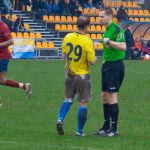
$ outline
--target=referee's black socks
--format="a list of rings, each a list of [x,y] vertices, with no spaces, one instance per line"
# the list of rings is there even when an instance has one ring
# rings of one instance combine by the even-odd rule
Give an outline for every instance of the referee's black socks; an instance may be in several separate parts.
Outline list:
[[[104,124],[102,128],[105,130],[109,130],[110,126],[110,115],[109,104],[107,103],[105,104],[103,104],[104,118]]]
[[[114,103],[116,104],[109,104],[110,114],[111,119],[112,123],[112,131],[115,131],[116,133],[117,129],[117,125],[119,113],[119,108],[118,103]]]

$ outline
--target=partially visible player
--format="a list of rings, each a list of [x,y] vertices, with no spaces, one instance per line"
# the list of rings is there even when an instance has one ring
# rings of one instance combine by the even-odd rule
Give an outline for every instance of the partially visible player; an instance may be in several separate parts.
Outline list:
[[[76,135],[79,136],[85,136],[84,132],[83,134],[83,129],[87,119],[87,112],[88,110],[87,105],[89,100],[91,96],[91,85],[90,76],[89,65],[92,65],[96,63],[96,60],[95,53],[92,40],[85,35],[89,26],[90,22],[89,18],[84,16],[80,16],[77,22],[78,32],[71,33],[67,34],[63,41],[62,46],[63,53],[64,59],[66,62],[66,69],[65,90],[65,95],[66,97],[60,109],[57,122],[57,130],[60,135],[64,135],[63,125],[65,117],[71,106],[73,102],[75,95],[77,95],[78,103],[79,101],[78,116],[78,126],[76,131]]]
[[[6,78],[7,72],[9,61],[12,57],[11,58],[11,54],[8,49],[9,46],[14,44],[14,42],[9,29],[7,25],[3,22],[1,20],[1,16],[0,19],[0,84],[3,85],[12,87],[16,88],[20,88],[26,91],[26,94],[30,97],[32,93],[31,84],[29,83],[22,83],[17,81],[11,80],[9,80]]]

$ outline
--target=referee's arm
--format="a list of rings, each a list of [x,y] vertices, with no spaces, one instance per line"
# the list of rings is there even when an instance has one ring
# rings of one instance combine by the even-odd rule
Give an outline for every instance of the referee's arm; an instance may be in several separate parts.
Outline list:
[[[126,50],[126,43],[124,42],[117,42],[109,40],[109,38],[104,38],[104,43],[108,46],[110,46],[119,50]]]

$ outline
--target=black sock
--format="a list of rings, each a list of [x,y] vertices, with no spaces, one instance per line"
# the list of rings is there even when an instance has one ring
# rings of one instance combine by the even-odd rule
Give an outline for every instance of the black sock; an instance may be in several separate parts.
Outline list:
[[[109,105],[110,109],[110,115],[112,123],[112,131],[115,131],[116,133],[117,129],[117,125],[119,113],[119,108],[118,103],[114,103],[116,104],[111,104]]]
[[[107,103],[108,104],[103,104],[104,118],[104,122],[103,129],[105,130],[109,130],[110,126],[110,115],[109,104]]]

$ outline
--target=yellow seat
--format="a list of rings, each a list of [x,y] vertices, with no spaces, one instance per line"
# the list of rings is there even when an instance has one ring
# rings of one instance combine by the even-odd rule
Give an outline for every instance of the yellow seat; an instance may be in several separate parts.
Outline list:
[[[145,19],[144,18],[140,18],[140,22],[145,22]]]
[[[97,44],[94,44],[94,48],[97,49]]]
[[[89,38],[90,38],[90,34],[86,33],[88,34],[84,34]]]
[[[11,36],[14,38],[16,38],[16,36],[17,36],[15,32],[11,32]]]
[[[96,37],[97,39],[96,34],[91,34],[91,38],[93,39],[96,39]]]
[[[119,7],[123,4],[122,3],[121,1],[117,1],[116,6]]]
[[[132,2],[127,2],[127,7],[133,7],[133,6]]]
[[[73,31],[73,28],[71,24],[70,24],[68,25],[67,26],[67,30],[69,31]]]
[[[23,36],[21,32],[17,32],[17,38],[23,38]]]
[[[98,43],[97,47],[99,48],[97,49],[103,49],[103,44],[102,43]]]
[[[95,21],[95,17],[90,17],[90,23],[94,23]]]
[[[64,24],[62,25],[61,26],[61,30],[64,30],[62,31],[67,30],[67,28],[65,24]]]
[[[30,38],[34,39],[35,38],[35,34],[32,32],[30,32]]]
[[[100,23],[100,17],[96,17],[96,21],[95,19],[96,23]]]
[[[145,16],[149,16],[149,10],[144,10],[144,14]]]
[[[66,22],[66,17],[65,16],[61,16],[61,22]]]
[[[97,34],[97,39],[102,39],[102,34]]]
[[[77,31],[77,25],[73,25],[73,30],[76,31]]]
[[[42,38],[41,33],[39,32],[36,33],[36,38],[40,38],[38,39]]]
[[[138,16],[139,15],[138,10],[134,9],[136,10],[133,10],[133,15]]]
[[[48,48],[48,43],[44,41],[42,43],[42,47],[44,48]]]
[[[128,15],[133,15],[133,10],[129,9],[128,11]]]
[[[138,3],[136,2],[134,2],[132,3],[133,7],[138,7]]]
[[[100,11],[99,9],[96,9],[95,13],[98,15],[99,15]]]
[[[55,30],[59,31],[60,29],[61,31],[61,27],[60,24],[56,24],[55,26]]]
[[[126,1],[123,1],[122,4],[125,8],[127,4]]]
[[[102,30],[101,26],[99,25],[96,26],[96,31],[101,32]]]
[[[55,16],[55,22],[60,22],[60,16]]]
[[[16,21],[17,17],[14,13],[11,17],[11,18],[13,22]]]
[[[89,9],[88,8],[84,8],[83,10],[83,14],[89,14]]]
[[[143,10],[139,10],[139,15],[142,16],[144,15],[144,11]]]
[[[42,46],[41,42],[36,42],[36,48],[42,48]]]
[[[75,15],[73,18],[73,22],[76,23],[77,21],[77,17]]]
[[[103,24],[102,28],[102,32],[105,32],[106,30],[106,28]]]
[[[43,17],[43,21],[49,22],[47,21],[49,20],[47,15],[44,15]]]
[[[29,24],[25,23],[24,26],[26,30],[30,30],[30,28]]]
[[[54,48],[54,43],[52,41],[48,43],[48,48]]]
[[[89,11],[90,14],[95,14],[96,13],[96,9],[95,8],[91,8]]]
[[[134,21],[139,22],[139,18],[135,18]]]
[[[49,16],[49,20],[50,22],[54,22],[55,20],[54,16]]]
[[[94,31],[92,32],[96,31],[95,26],[96,25],[91,25],[90,27],[90,31]]]
[[[29,34],[26,32],[24,32],[23,35],[24,38],[29,38]]]
[[[71,16],[67,16],[67,22],[73,22],[73,21]]]
[[[145,18],[145,22],[150,22],[150,18]]]

